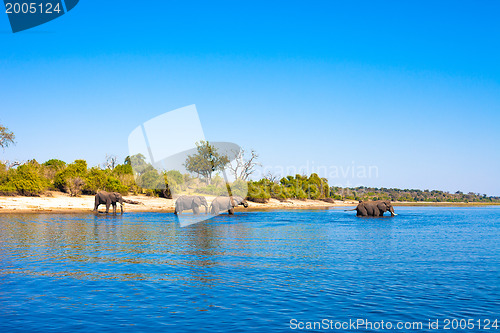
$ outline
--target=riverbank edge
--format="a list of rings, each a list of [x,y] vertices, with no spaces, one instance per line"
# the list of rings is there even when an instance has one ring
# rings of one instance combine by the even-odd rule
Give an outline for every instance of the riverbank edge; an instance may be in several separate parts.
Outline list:
[[[0,215],[5,214],[72,214],[93,213],[94,196],[71,197],[63,194],[51,194],[47,196],[37,197],[7,196],[0,196]],[[335,201],[331,203],[318,200],[292,200],[280,201],[272,199],[267,203],[259,203],[249,202],[249,208],[237,207],[236,211],[261,211],[284,210],[322,210],[336,208],[354,208],[358,202],[353,200],[347,201]],[[138,201],[143,203],[143,205],[136,205],[126,204],[124,210],[126,213],[174,213],[175,200],[142,196],[127,196],[127,198]],[[474,207],[499,206],[500,203],[427,202],[392,202],[395,207],[411,206],[416,207]],[[207,197],[209,204],[215,197]],[[104,207],[102,204],[99,211],[104,212]],[[120,211],[119,204],[117,208],[118,214]],[[200,211],[204,212],[203,207]]]

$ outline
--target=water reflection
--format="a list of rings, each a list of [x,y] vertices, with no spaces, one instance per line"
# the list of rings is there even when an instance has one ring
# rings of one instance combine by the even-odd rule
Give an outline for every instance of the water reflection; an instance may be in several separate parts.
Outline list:
[[[498,313],[500,252],[497,245],[500,234],[500,210],[428,210],[417,208],[401,209],[398,217],[391,219],[360,219],[341,211],[245,212],[234,216],[220,215],[196,225],[180,228],[173,214],[127,213],[121,216],[84,214],[66,215],[22,215],[0,216],[0,322],[31,331],[54,328],[63,331],[74,331],[77,320],[102,323],[103,330],[112,330],[111,323],[121,322],[140,331],[159,329],[172,331],[172,322],[185,330],[232,331],[240,325],[247,330],[264,330],[282,325],[295,316],[314,319],[332,316],[332,308],[340,319],[348,319],[365,313],[372,321],[411,318],[417,319],[447,315],[493,316]],[[236,316],[238,320],[219,320]]]

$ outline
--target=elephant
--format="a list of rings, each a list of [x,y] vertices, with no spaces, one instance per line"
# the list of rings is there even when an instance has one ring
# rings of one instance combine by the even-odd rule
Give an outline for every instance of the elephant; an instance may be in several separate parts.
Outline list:
[[[224,196],[219,196],[214,199],[211,204],[211,214],[218,215],[222,211],[227,210],[229,215],[234,215],[234,207],[237,207],[239,205],[243,205],[247,209],[248,205],[247,201],[243,198],[239,196],[230,196],[232,197]]]
[[[200,210],[199,207],[203,205],[205,208],[205,213],[208,213],[208,204],[205,197],[201,196],[180,196],[175,203],[175,210],[174,214],[181,214],[183,210],[192,210],[194,214],[199,214]]]
[[[95,196],[95,201],[94,212],[98,213],[98,208],[100,204],[106,204],[106,212],[108,215],[110,205],[114,206],[113,207],[113,214],[117,215],[116,214],[116,207],[117,203],[120,203],[121,212],[123,215],[123,209],[124,203],[137,204],[142,204],[135,201],[124,199],[120,193],[114,192],[99,191]]]
[[[384,201],[381,200],[377,201],[360,201],[356,208],[349,211],[357,210],[357,216],[361,216],[365,217],[367,216],[378,217],[382,217],[385,212],[389,211],[391,214],[391,216],[396,216],[392,205],[390,201]]]

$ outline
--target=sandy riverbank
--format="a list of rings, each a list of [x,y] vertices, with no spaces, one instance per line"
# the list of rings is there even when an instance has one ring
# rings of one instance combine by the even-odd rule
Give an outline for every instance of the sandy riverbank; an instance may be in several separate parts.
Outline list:
[[[66,194],[58,192],[50,192],[45,195],[38,197],[6,196],[0,196],[0,213],[79,213],[92,212],[94,201],[94,196],[89,196],[71,197]],[[267,203],[263,204],[259,203],[249,202],[248,210],[298,209],[324,209],[338,207],[356,207],[357,201],[337,201],[331,203],[315,200],[289,200],[282,202],[272,199]],[[170,199],[130,195],[125,198],[141,202],[141,205],[125,204],[124,208],[126,212],[173,212],[175,201]],[[490,205],[492,204],[472,203],[434,203],[394,202],[393,206],[451,206],[466,207]],[[105,205],[99,207],[100,211],[105,211]],[[207,201],[210,203],[214,197],[207,197]],[[242,207],[237,210],[245,209]]]
[[[0,196],[0,213],[74,213],[91,212],[94,204],[94,196],[89,196],[71,197],[66,194],[58,192],[49,192],[48,194],[37,197],[7,196]],[[354,206],[357,202],[353,201],[346,202],[338,201],[330,203],[314,200],[289,200],[282,202],[272,199],[265,204],[249,202],[248,210],[287,209],[323,209],[334,207]],[[131,195],[124,198],[136,201],[143,203],[141,205],[125,204],[124,209],[127,212],[174,212],[175,200],[161,198],[142,196],[135,196]],[[209,206],[214,197],[207,196]],[[98,210],[105,211],[105,205],[101,205]],[[202,207],[201,212],[205,211]],[[117,209],[119,212],[119,204]],[[245,208],[242,207],[237,210]]]

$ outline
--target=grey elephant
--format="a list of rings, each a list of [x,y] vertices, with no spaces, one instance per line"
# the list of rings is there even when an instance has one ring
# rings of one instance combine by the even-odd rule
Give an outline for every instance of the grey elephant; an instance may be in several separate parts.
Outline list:
[[[211,204],[211,214],[218,215],[222,211],[227,210],[230,215],[234,215],[234,207],[241,205],[247,208],[248,204],[246,200],[239,196],[230,196],[232,197],[224,196],[219,196],[214,199]]]
[[[390,201],[384,201],[381,200],[377,201],[360,201],[356,208],[349,211],[357,210],[357,216],[361,216],[365,217],[369,216],[376,217],[382,217],[385,212],[389,211],[391,214],[391,216],[396,216],[394,209]]]
[[[208,213],[208,204],[205,197],[201,196],[180,196],[175,203],[175,210],[174,214],[181,214],[185,210],[192,210],[194,214],[199,214],[200,210],[200,206],[205,206],[205,213]]]
[[[116,214],[116,207],[117,203],[120,203],[121,212],[123,215],[123,209],[124,203],[136,204],[140,204],[139,202],[131,200],[124,199],[120,193],[114,192],[99,191],[95,196],[94,212],[98,212],[98,208],[100,204],[106,204],[106,213],[109,213],[109,208],[112,204],[113,208],[113,214],[117,215]]]

